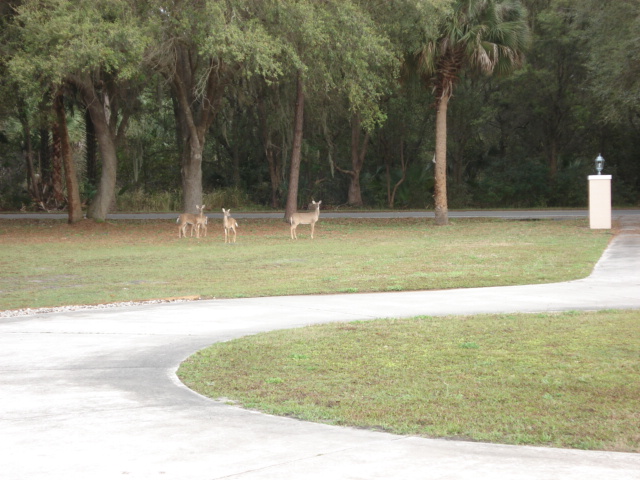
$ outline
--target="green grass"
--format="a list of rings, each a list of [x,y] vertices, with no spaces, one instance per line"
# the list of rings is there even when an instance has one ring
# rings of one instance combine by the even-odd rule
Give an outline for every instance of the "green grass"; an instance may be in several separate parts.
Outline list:
[[[636,312],[605,312],[522,315],[487,315],[467,317],[427,317],[332,324],[261,334],[215,345],[190,357],[177,372],[186,385],[205,395],[269,413],[320,422],[382,430],[405,435],[417,435],[501,443],[640,452],[640,315]]]
[[[457,220],[447,227],[437,227],[425,220],[337,220],[320,218],[314,240],[309,239],[309,226],[299,226],[299,241],[289,240],[289,227],[280,220],[241,220],[236,245],[224,245],[220,221],[210,220],[208,237],[178,239],[175,221],[117,221],[98,224],[88,221],[71,226],[62,221],[30,221],[0,220],[0,310],[181,297],[218,298],[343,292],[347,293],[473,287],[556,282],[586,277],[611,238],[611,232],[589,230],[586,220],[552,221]]]

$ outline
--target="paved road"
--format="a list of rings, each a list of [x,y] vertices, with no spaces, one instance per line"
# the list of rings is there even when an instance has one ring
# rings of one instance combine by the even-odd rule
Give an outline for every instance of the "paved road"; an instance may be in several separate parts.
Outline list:
[[[524,219],[563,218],[584,218],[588,216],[588,211],[579,209],[561,209],[557,210],[449,210],[449,217],[453,219],[458,218],[501,218]],[[434,218],[434,211],[343,211],[321,210],[321,218]],[[153,220],[176,220],[178,213],[114,213],[108,214],[107,219],[122,220],[148,219]],[[68,215],[61,213],[0,213],[0,219],[66,219]],[[268,218],[279,219],[283,218],[284,212],[270,212],[266,213],[256,212],[245,213],[234,210],[233,214],[234,218]],[[612,218],[623,216],[640,216],[640,209],[613,209]],[[210,218],[222,218],[222,213],[214,212],[205,212]]]
[[[640,216],[621,214],[622,232],[614,239],[589,278],[560,284],[441,291],[220,300],[45,314],[0,319],[0,478],[12,480],[98,479],[284,479],[542,479],[619,480],[640,479],[640,454],[633,454],[509,446],[428,439],[322,425],[260,414],[204,398],[183,387],[174,374],[180,362],[193,352],[212,343],[269,330],[327,322],[395,316],[617,308],[640,309]]]

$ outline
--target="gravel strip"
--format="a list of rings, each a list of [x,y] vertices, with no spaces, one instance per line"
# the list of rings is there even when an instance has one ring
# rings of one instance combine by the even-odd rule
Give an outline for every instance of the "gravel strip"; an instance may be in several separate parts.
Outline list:
[[[41,308],[29,308],[13,310],[8,310],[0,311],[0,318],[23,317],[21,316],[38,315],[51,313],[72,312],[76,311],[99,310],[103,310],[112,308],[166,303],[178,303],[194,301],[197,299],[173,299],[169,300],[155,300],[135,302],[133,301],[94,305],[74,305],[57,307]]]

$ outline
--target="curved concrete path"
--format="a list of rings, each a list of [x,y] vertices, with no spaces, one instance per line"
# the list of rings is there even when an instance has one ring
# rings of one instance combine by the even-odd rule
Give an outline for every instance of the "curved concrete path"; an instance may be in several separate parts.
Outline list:
[[[9,480],[64,479],[250,479],[588,479],[640,479],[640,454],[630,454],[511,446],[428,439],[322,425],[260,414],[206,399],[185,388],[174,375],[179,363],[191,353],[212,343],[267,330],[301,326],[314,323],[397,316],[620,308],[640,309],[640,219],[636,216],[620,217],[624,226],[587,279],[558,284],[442,291],[221,300],[0,318],[0,478]]]

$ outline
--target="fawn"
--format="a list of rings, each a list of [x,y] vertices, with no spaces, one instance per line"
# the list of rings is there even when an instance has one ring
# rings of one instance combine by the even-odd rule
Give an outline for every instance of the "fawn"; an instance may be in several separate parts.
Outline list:
[[[197,237],[199,236],[200,232],[200,230],[204,230],[204,235],[206,238],[207,234],[207,230],[208,218],[205,214],[204,216],[201,212],[201,215],[197,217],[197,223],[195,226],[197,229]]]
[[[235,243],[237,235],[236,227],[238,227],[236,220],[230,216],[230,209],[224,210],[226,209],[222,208],[223,215],[223,222],[225,237],[225,243],[231,243],[231,239],[229,237],[229,231],[233,231],[234,236],[233,243]]]
[[[205,205],[196,205],[196,210],[198,210],[199,214],[184,213],[179,216],[176,222],[180,225],[178,226],[179,234],[179,238],[186,237],[186,229],[187,225],[191,225],[191,237],[195,228],[196,232],[196,237],[199,238],[200,232],[200,227],[204,228],[205,235],[206,237],[207,223],[207,218],[203,212]]]
[[[315,224],[319,219],[320,207],[321,201],[316,202],[312,200],[313,210],[312,212],[307,212],[301,213],[297,212],[292,214],[290,218],[291,229],[290,230],[291,235],[291,239],[297,239],[296,229],[299,224],[304,224],[302,225],[311,224],[311,238],[313,239],[314,230]]]

